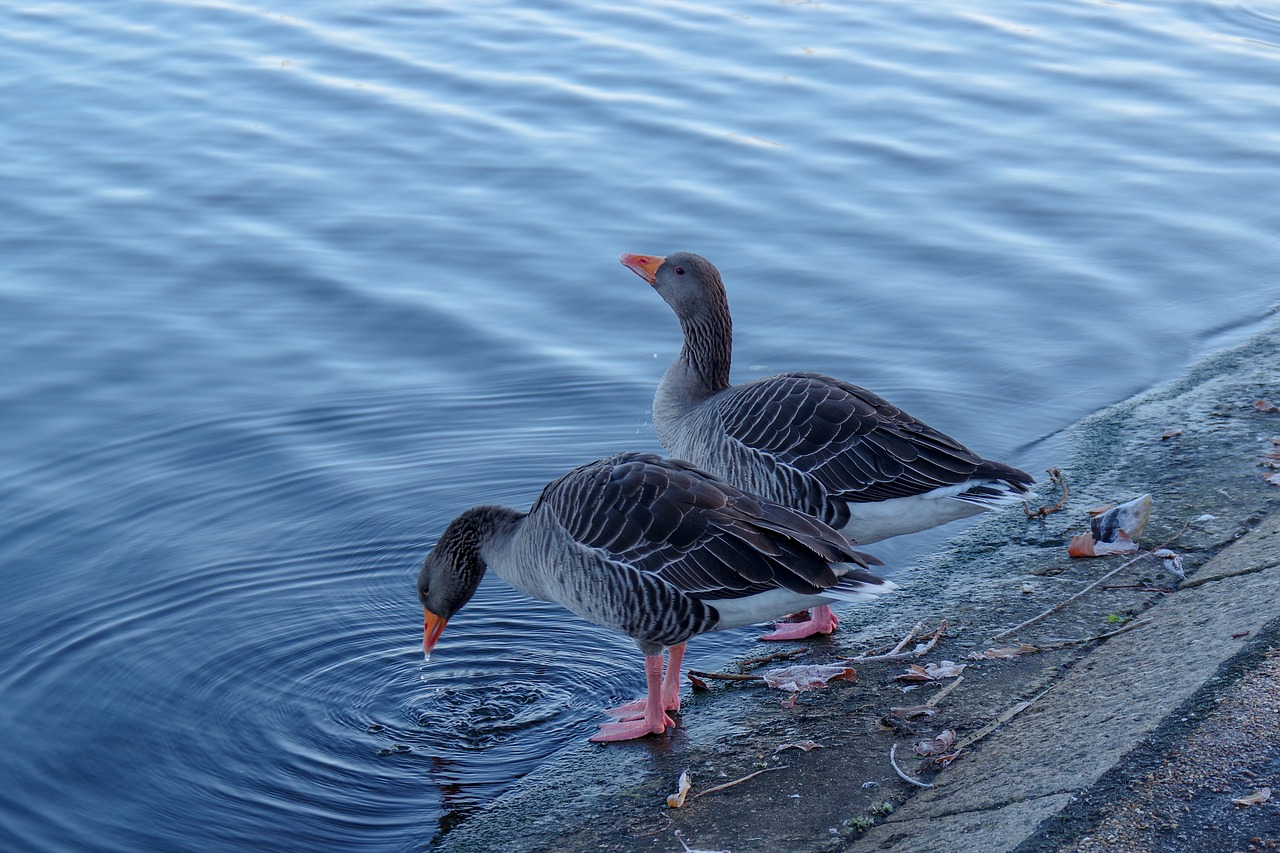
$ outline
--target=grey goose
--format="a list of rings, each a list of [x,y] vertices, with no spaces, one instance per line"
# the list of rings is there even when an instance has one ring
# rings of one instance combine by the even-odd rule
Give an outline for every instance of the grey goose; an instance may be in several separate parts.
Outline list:
[[[983,457],[868,390],[842,380],[811,372],[793,372],[731,385],[732,322],[724,285],[716,267],[699,255],[681,252],[665,256],[623,254],[620,262],[650,283],[676,313],[684,333],[683,347],[660,381],[653,404],[653,426],[665,450],[756,494],[815,516],[861,545],[934,527],[1021,499],[1035,479],[1022,470]],[[827,606],[816,610],[808,621],[784,625],[762,639],[794,639],[834,630],[837,621]]]
[[[447,623],[471,598],[487,568],[530,597],[560,604],[590,622],[631,636],[645,656],[646,697],[609,712],[621,721],[603,724],[593,741],[626,740],[664,731],[672,722],[666,711],[678,710],[680,668],[686,641],[698,634],[772,620],[800,609],[837,601],[863,602],[896,587],[866,570],[880,560],[852,549],[845,537],[822,522],[778,504],[758,498],[688,464],[648,453],[628,452],[582,465],[547,485],[527,513],[505,506],[479,506],[466,510],[448,525],[422,565],[416,585],[424,613],[423,650],[429,657]],[[670,652],[664,675],[663,650]]]

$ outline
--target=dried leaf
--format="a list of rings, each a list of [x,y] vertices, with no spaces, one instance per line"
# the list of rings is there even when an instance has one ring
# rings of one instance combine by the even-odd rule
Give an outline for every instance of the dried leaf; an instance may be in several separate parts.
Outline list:
[[[934,758],[934,764],[944,768],[948,766],[958,758],[963,750],[957,750],[954,752]]]
[[[681,774],[678,781],[678,788],[677,792],[668,796],[666,801],[669,808],[679,808],[683,807],[687,796],[692,787],[691,780],[688,770],[686,768]]]
[[[1068,555],[1074,558],[1136,553],[1139,549],[1122,529],[1117,533],[1113,542],[1102,542],[1096,541],[1091,533],[1086,532],[1073,537],[1068,547]]]
[[[835,665],[796,665],[767,671],[761,675],[769,687],[796,692],[818,689],[823,687],[833,680],[857,681],[856,671],[852,668]]]
[[[774,749],[774,754],[790,749],[798,749],[807,752],[817,749],[825,748],[825,746],[814,741],[810,740],[785,743]]]
[[[1280,408],[1266,399],[1260,399],[1254,402],[1255,409],[1259,412],[1269,413],[1270,412],[1280,412]]]
[[[1276,486],[1280,486],[1280,471],[1279,473],[1264,476],[1263,479],[1267,482],[1271,484]]]
[[[949,752],[955,743],[956,735],[954,730],[946,729],[930,740],[917,743],[916,752],[923,756],[936,756],[943,755]]]
[[[1232,800],[1233,803],[1243,807],[1247,807],[1268,802],[1271,798],[1272,794],[1272,790],[1268,787],[1264,787],[1245,797]]]
[[[925,669],[933,678],[938,679],[954,677],[960,675],[967,666],[967,664],[959,664],[948,660],[944,660],[937,664],[926,664]]]
[[[1016,648],[990,648],[982,652],[974,652],[967,656],[969,660],[990,660],[1011,659],[1026,654],[1035,653],[1041,651],[1038,647],[1025,643]]]
[[[936,664],[927,664],[923,666],[914,664],[908,666],[905,673],[896,676],[896,680],[928,682],[958,676],[966,668],[967,664],[958,664],[948,660],[944,660]]]
[[[914,681],[924,682],[933,680],[925,670],[923,666],[913,664],[908,666],[906,672],[895,677],[895,680]]]
[[[686,674],[691,684],[694,691],[709,691],[710,689],[706,682],[702,679],[690,672]]]
[[[1087,532],[1073,536],[1068,545],[1068,556],[1074,558],[1092,557],[1096,556],[1094,540],[1092,534]]]

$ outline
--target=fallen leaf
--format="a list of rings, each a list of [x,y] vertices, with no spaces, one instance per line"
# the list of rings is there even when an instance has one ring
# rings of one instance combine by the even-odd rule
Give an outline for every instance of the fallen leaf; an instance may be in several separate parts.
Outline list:
[[[770,670],[761,675],[769,687],[796,692],[814,690],[825,686],[833,680],[857,681],[856,671],[852,668],[835,665],[799,665]]]
[[[692,673],[687,673],[687,677],[691,683],[693,691],[709,691],[710,689],[706,682]]]
[[[967,664],[958,664],[948,660],[944,660],[937,664],[926,664],[925,669],[933,678],[937,679],[954,677],[960,675],[967,666]]]
[[[923,666],[913,664],[909,665],[906,672],[895,677],[895,680],[914,681],[928,681],[933,680],[927,673]]]
[[[774,749],[774,754],[789,749],[798,749],[807,752],[817,749],[825,748],[825,746],[814,741],[810,740],[785,743]]]
[[[1276,486],[1280,486],[1280,471],[1279,473],[1268,475],[1264,475],[1263,479],[1267,482],[1271,484]]]
[[[944,755],[950,751],[955,742],[956,734],[954,730],[946,729],[930,740],[917,743],[916,748],[917,754],[924,756],[933,756]]]
[[[958,676],[966,668],[967,664],[958,664],[948,660],[944,660],[936,664],[927,664],[923,666],[915,664],[909,665],[906,672],[895,677],[896,680],[913,681],[931,681]]]
[[[688,770],[686,768],[681,774],[678,781],[678,788],[677,792],[668,796],[666,801],[669,808],[679,808],[683,807],[687,796],[692,787],[691,780]]]
[[[1160,440],[1164,441],[1174,437],[1183,435],[1182,430],[1169,430],[1164,433],[1160,436]]]
[[[1102,542],[1096,541],[1091,533],[1087,532],[1074,536],[1068,546],[1068,555],[1074,558],[1136,553],[1139,549],[1123,530],[1117,533],[1114,542]]]
[[[934,764],[944,768],[948,766],[956,760],[960,755],[963,750],[957,750],[954,752],[934,758]]]
[[[1266,413],[1273,412],[1280,412],[1280,408],[1273,404],[1269,401],[1264,399],[1260,399],[1255,402],[1254,406],[1257,411]]]
[[[1186,575],[1183,566],[1182,559],[1180,555],[1166,548],[1161,548],[1152,552],[1153,556],[1161,558],[1163,562],[1164,569],[1180,578],[1185,579]]]
[[[1243,807],[1261,804],[1267,802],[1271,799],[1272,791],[1270,787],[1264,787],[1245,797],[1232,800],[1233,803]]]
[[[967,656],[969,660],[990,660],[1011,659],[1021,655],[1035,653],[1041,651],[1038,647],[1028,644],[1022,644],[1018,647],[998,648],[990,648],[982,652],[974,652]]]
[[[1084,532],[1073,536],[1068,545],[1068,557],[1077,558],[1092,557],[1096,556],[1094,540],[1092,534],[1088,532]]]

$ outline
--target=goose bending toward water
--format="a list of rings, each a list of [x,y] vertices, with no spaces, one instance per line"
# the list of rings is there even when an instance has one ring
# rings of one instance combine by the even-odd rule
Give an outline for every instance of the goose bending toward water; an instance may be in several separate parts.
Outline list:
[[[586,619],[631,636],[645,656],[646,697],[608,712],[622,721],[603,724],[593,741],[625,740],[662,732],[673,723],[665,711],[678,710],[680,668],[686,641],[697,634],[771,620],[800,609],[837,601],[865,601],[896,587],[865,569],[881,561],[852,549],[845,538],[826,524],[783,506],[757,498],[682,461],[632,451],[577,467],[547,486],[527,513],[503,506],[473,506],[451,522],[425,560],[416,584],[424,612],[424,652],[429,656],[449,620],[471,599],[487,567],[493,569],[506,583],[532,597],[562,605]],[[670,653],[664,676],[663,649]]]
[[[653,405],[654,428],[665,450],[760,496],[814,515],[861,545],[923,530],[1019,500],[1035,479],[1019,469],[984,458],[866,389],[817,373],[793,372],[731,386],[732,320],[719,270],[703,257],[681,252],[664,257],[624,253],[620,262],[650,283],[677,314],[684,334],[684,345],[660,382]],[[762,639],[794,639],[834,630],[837,621],[828,607],[821,607],[805,622],[784,625]]]

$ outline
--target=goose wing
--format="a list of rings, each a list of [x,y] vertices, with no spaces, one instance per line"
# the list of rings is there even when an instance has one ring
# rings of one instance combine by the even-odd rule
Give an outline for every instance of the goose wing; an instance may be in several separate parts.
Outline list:
[[[715,406],[728,438],[768,456],[801,477],[817,480],[832,497],[851,502],[871,502],[915,495],[982,477],[1009,480],[1017,489],[1033,480],[1018,469],[983,459],[952,438],[919,421],[869,390],[819,374],[798,371],[736,386],[715,398]]]
[[[846,572],[837,573],[831,563],[881,564],[875,557],[854,550],[840,533],[811,517],[755,497],[684,462],[645,453],[623,453],[573,470],[546,488],[530,513],[550,512],[574,540],[605,553],[610,558],[656,576],[690,596],[705,599],[743,596],[779,587],[804,594],[816,594],[836,584]]]

